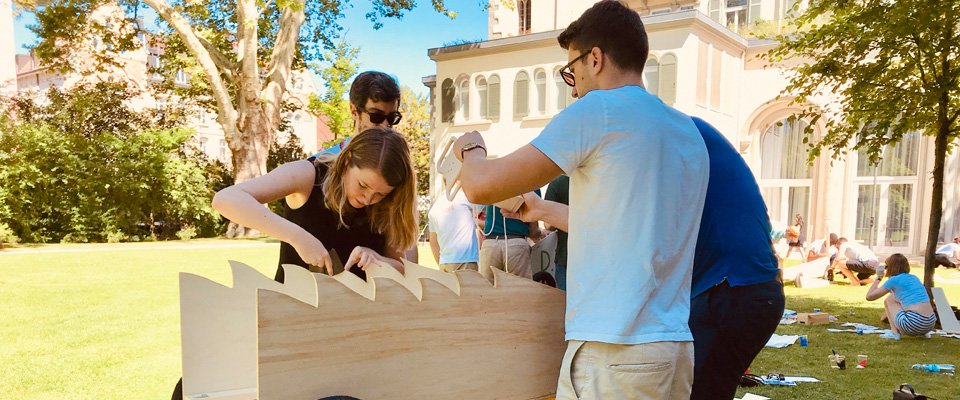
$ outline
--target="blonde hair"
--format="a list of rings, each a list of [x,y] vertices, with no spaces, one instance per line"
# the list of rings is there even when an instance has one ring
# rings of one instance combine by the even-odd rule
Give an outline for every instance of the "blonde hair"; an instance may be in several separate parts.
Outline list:
[[[415,199],[416,177],[406,141],[399,133],[389,128],[377,127],[368,129],[353,137],[338,156],[324,155],[318,159],[328,165],[329,169],[322,183],[326,207],[338,214],[341,226],[348,227],[342,215],[347,207],[347,199],[342,180],[345,173],[350,167],[367,168],[377,171],[384,179],[394,189],[380,201],[367,207],[372,229],[386,236],[388,246],[400,251],[409,248],[415,244],[418,224]]]

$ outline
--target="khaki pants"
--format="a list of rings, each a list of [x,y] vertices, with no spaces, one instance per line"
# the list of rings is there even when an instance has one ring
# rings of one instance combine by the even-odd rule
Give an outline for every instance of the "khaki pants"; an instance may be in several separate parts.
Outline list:
[[[467,262],[465,263],[444,263],[439,265],[441,271],[448,272],[452,272],[460,270],[469,270],[478,271],[478,264],[475,262]]]
[[[689,399],[693,380],[693,342],[659,342],[631,345],[621,345],[598,342],[586,342],[570,340],[561,367],[556,400],[629,399]]]
[[[530,265],[530,260],[531,248],[526,238],[515,238],[506,240],[498,239],[485,239],[482,243],[479,255],[480,266],[491,266],[521,277],[532,278],[532,273]],[[507,264],[505,270],[504,263],[504,247],[505,243],[507,247]],[[485,271],[481,269],[481,274]]]

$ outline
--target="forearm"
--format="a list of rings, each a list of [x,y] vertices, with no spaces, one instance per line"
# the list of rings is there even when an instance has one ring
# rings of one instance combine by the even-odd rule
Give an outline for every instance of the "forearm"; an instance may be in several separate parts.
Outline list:
[[[256,229],[263,233],[288,243],[292,243],[302,235],[310,235],[303,228],[272,212],[250,195],[242,190],[235,187],[230,187],[220,191],[215,195],[212,205],[219,213],[231,221],[243,226]]]
[[[568,232],[568,228],[569,206],[557,202],[544,200],[541,206],[537,212],[536,219],[540,220],[554,228],[559,229],[565,232]]]
[[[866,295],[866,300],[871,301],[878,299],[888,292],[885,289],[879,286],[881,279],[879,278],[874,280]]]
[[[435,234],[431,234],[430,241],[430,245],[431,251],[437,263],[439,264],[440,248],[437,240]]]

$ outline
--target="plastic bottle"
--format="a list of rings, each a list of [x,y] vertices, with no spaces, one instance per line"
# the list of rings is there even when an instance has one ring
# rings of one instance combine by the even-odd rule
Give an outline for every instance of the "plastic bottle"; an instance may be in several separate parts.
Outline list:
[[[955,366],[951,364],[916,364],[912,366],[912,369],[921,370],[926,372],[946,374],[951,375],[955,375]]]

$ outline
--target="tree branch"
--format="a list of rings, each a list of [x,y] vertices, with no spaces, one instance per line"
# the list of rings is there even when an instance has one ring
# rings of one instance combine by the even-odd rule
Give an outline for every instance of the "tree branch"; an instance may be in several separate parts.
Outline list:
[[[304,7],[304,0],[294,0],[283,10],[280,20],[280,26],[269,62],[265,88],[265,99],[269,107],[268,114],[273,118],[279,119],[280,105],[283,95],[286,91],[286,85],[291,74],[291,66],[296,53],[296,48],[298,41],[300,29],[305,20]]]
[[[228,135],[231,131],[230,127],[236,127],[237,112],[234,106],[228,89],[221,76],[217,64],[187,20],[164,0],[143,0],[174,28],[183,41],[185,46],[191,51],[210,81],[212,91],[218,107],[218,120]]]

